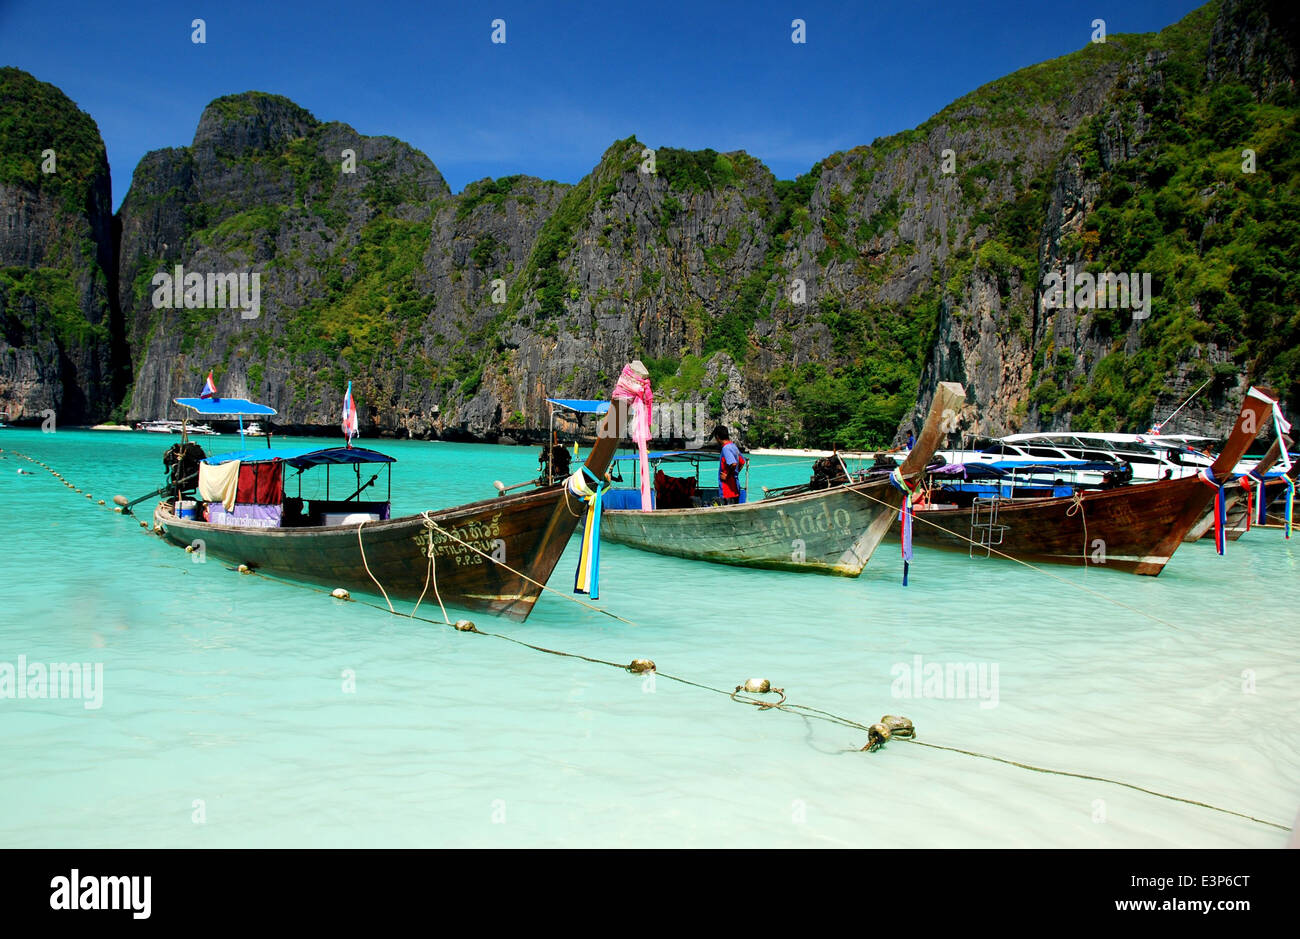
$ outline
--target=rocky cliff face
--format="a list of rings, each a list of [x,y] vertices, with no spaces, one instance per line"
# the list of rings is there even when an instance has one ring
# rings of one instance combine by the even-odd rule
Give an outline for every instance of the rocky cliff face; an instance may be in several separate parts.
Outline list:
[[[123,393],[127,364],[115,299],[116,257],[108,166],[104,146],[94,121],[55,88],[13,68],[0,68],[0,411],[12,421],[41,422],[51,411],[64,423],[106,418]]]
[[[1248,382],[1269,381],[1293,399],[1300,391],[1300,336],[1293,316],[1300,280],[1292,273],[1300,166],[1297,135],[1295,14],[1271,0],[1211,2],[1157,35],[1117,36],[994,82],[953,103],[919,128],[826,158],[797,180],[779,180],[748,154],[646,148],[634,138],[615,142],[588,176],[571,186],[522,176],[480,181],[453,196],[430,160],[393,138],[365,138],[341,123],[322,123],[285,98],[252,92],[216,100],[204,111],[191,146],[152,153],[140,162],[121,212],[117,302],[132,355],[131,418],[167,416],[173,396],[195,392],[211,368],[223,393],[268,401],[287,425],[332,426],[346,382],[353,380],[365,433],[491,437],[545,428],[548,396],[603,397],[630,356],[647,362],[662,400],[697,404],[704,422],[728,422],[747,443],[884,445],[901,438],[925,410],[937,380],[961,381],[969,391],[962,429],[986,434],[1044,427],[1139,430],[1203,383],[1207,389],[1180,418],[1179,430],[1222,433]],[[1151,275],[1148,309],[1052,302],[1043,284],[1068,272]],[[177,269],[198,277],[191,302],[160,303],[154,278]],[[257,314],[210,289],[208,278],[233,287],[258,275]],[[1245,149],[1259,165],[1241,169]]]

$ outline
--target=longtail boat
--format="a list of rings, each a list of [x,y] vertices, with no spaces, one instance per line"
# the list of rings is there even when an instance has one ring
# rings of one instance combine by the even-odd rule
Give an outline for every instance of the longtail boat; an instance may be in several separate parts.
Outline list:
[[[917,512],[913,538],[917,545],[963,550],[975,556],[1003,555],[1023,561],[1095,565],[1145,575],[1158,575],[1192,526],[1199,521],[1213,502],[1227,494],[1209,480],[1229,483],[1231,473],[1261,429],[1276,402],[1273,395],[1252,387],[1245,397],[1239,419],[1234,424],[1232,434],[1208,471],[1193,477],[1144,483],[1050,498],[977,500],[969,509],[943,504],[941,490],[933,491],[930,507]]]
[[[340,447],[244,451],[199,461],[217,472],[233,463],[240,463],[233,509],[222,502],[182,499],[179,491],[159,504],[154,513],[155,527],[167,541],[261,571],[334,588],[361,590],[410,601],[442,602],[524,621],[531,612],[587,505],[568,480],[541,486],[535,490],[392,519],[388,499],[361,500],[379,474],[363,481],[362,466],[392,467],[393,458],[368,448]],[[629,399],[614,397],[583,467],[592,479],[603,477],[628,423]],[[321,467],[344,476],[350,495],[336,500],[296,500],[285,495],[283,484],[291,474]],[[648,384],[643,367],[634,362],[628,369]]]
[[[606,508],[601,517],[601,531],[603,539],[660,554],[740,566],[858,577],[890,525],[898,517],[905,493],[886,476],[831,486],[824,489],[786,494],[740,504],[642,510]],[[903,481],[917,481],[966,398],[962,386],[947,382],[939,384],[919,440],[896,473]]]

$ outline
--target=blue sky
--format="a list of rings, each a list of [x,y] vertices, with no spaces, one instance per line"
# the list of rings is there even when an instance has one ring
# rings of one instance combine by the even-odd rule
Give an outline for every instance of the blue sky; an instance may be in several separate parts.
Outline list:
[[[1089,41],[1093,19],[1104,18],[1108,33],[1157,31],[1200,5],[1193,0],[921,2],[622,2],[390,2],[191,0],[187,3],[0,1],[0,64],[17,66],[59,87],[99,123],[113,171],[114,205],[121,204],[137,161],[151,149],[189,144],[202,109],[214,97],[251,89],[284,94],[323,120],[341,120],[363,133],[395,135],[428,154],[456,192],[475,179],[518,172],[574,183],[589,171],[612,141],[634,134],[647,145],[749,151],[782,178],[792,178],[826,155],[917,125],[953,99],[1010,71],[1081,48]],[[206,44],[191,42],[191,20],[206,21]],[[506,20],[506,43],[491,43],[492,20]],[[806,44],[791,43],[792,20],[806,22]]]

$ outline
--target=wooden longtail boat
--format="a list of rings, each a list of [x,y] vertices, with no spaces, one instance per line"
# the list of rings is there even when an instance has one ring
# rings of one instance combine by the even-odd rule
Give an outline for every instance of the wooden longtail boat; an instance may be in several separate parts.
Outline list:
[[[607,509],[602,515],[601,530],[603,539],[660,554],[741,566],[858,577],[891,523],[897,519],[904,494],[886,476],[868,480],[738,504],[648,511]],[[906,480],[919,477],[966,397],[960,385],[940,383],[919,439],[899,471]]]
[[[535,490],[395,519],[384,518],[385,512],[356,511],[357,521],[339,523],[348,510],[384,509],[388,503],[356,503],[357,492],[346,500],[308,508],[305,526],[281,525],[277,515],[275,527],[245,527],[180,517],[174,497],[158,505],[153,520],[165,539],[179,546],[197,545],[210,555],[259,570],[325,586],[386,593],[388,597],[435,603],[435,593],[445,603],[522,620],[528,617],[587,506],[561,482]],[[596,441],[584,465],[596,479],[604,475],[627,424],[628,400],[615,398],[601,424]],[[285,466],[328,465],[337,462],[391,462],[391,458],[370,450],[379,460],[355,460],[326,451],[290,455]]]
[[[1199,477],[1191,477],[1079,493],[1066,497],[978,502],[969,509],[937,506],[917,512],[913,533],[914,544],[963,550],[980,557],[995,552],[1023,561],[1086,564],[1147,575],[1158,575],[1190,529],[1213,503],[1216,490]],[[1252,388],[1246,397],[1230,437],[1210,469],[1216,479],[1225,480],[1264,425],[1275,397]]]

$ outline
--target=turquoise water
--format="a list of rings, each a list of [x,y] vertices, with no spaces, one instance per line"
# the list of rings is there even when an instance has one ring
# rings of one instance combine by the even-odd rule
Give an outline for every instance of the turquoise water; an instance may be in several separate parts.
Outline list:
[[[718,694],[401,617],[190,558],[9,453],[13,448],[45,461],[96,498],[141,494],[161,482],[161,451],[176,438],[140,434],[3,430],[0,444],[0,661],[103,663],[102,708],[71,700],[0,698],[0,846],[1178,846],[1282,846],[1287,831],[1099,782],[1046,774],[899,741],[863,754],[864,732],[786,712],[754,710]],[[547,594],[524,625],[467,613],[482,629],[613,662],[652,657],[663,672],[728,691],[749,677],[768,677],[796,702],[871,723],[887,712],[911,716],[922,740],[1086,775],[1104,776],[1291,826],[1300,802],[1300,757],[1294,719],[1300,708],[1300,540],[1256,530],[1217,557],[1209,541],[1183,546],[1159,579],[1052,567],[1054,578],[1013,564],[917,550],[909,588],[901,587],[897,547],[886,543],[858,580],[725,568],[604,546],[600,605],[638,624],[631,626]],[[535,449],[385,440],[373,444],[395,455],[394,513],[468,502],[535,473]],[[897,696],[918,655],[924,664],[985,666],[986,685],[963,697]],[[808,463],[760,456],[753,467],[755,488],[805,479]],[[576,551],[572,543],[550,586],[570,586]],[[238,447],[230,437],[201,440],[210,453]]]

